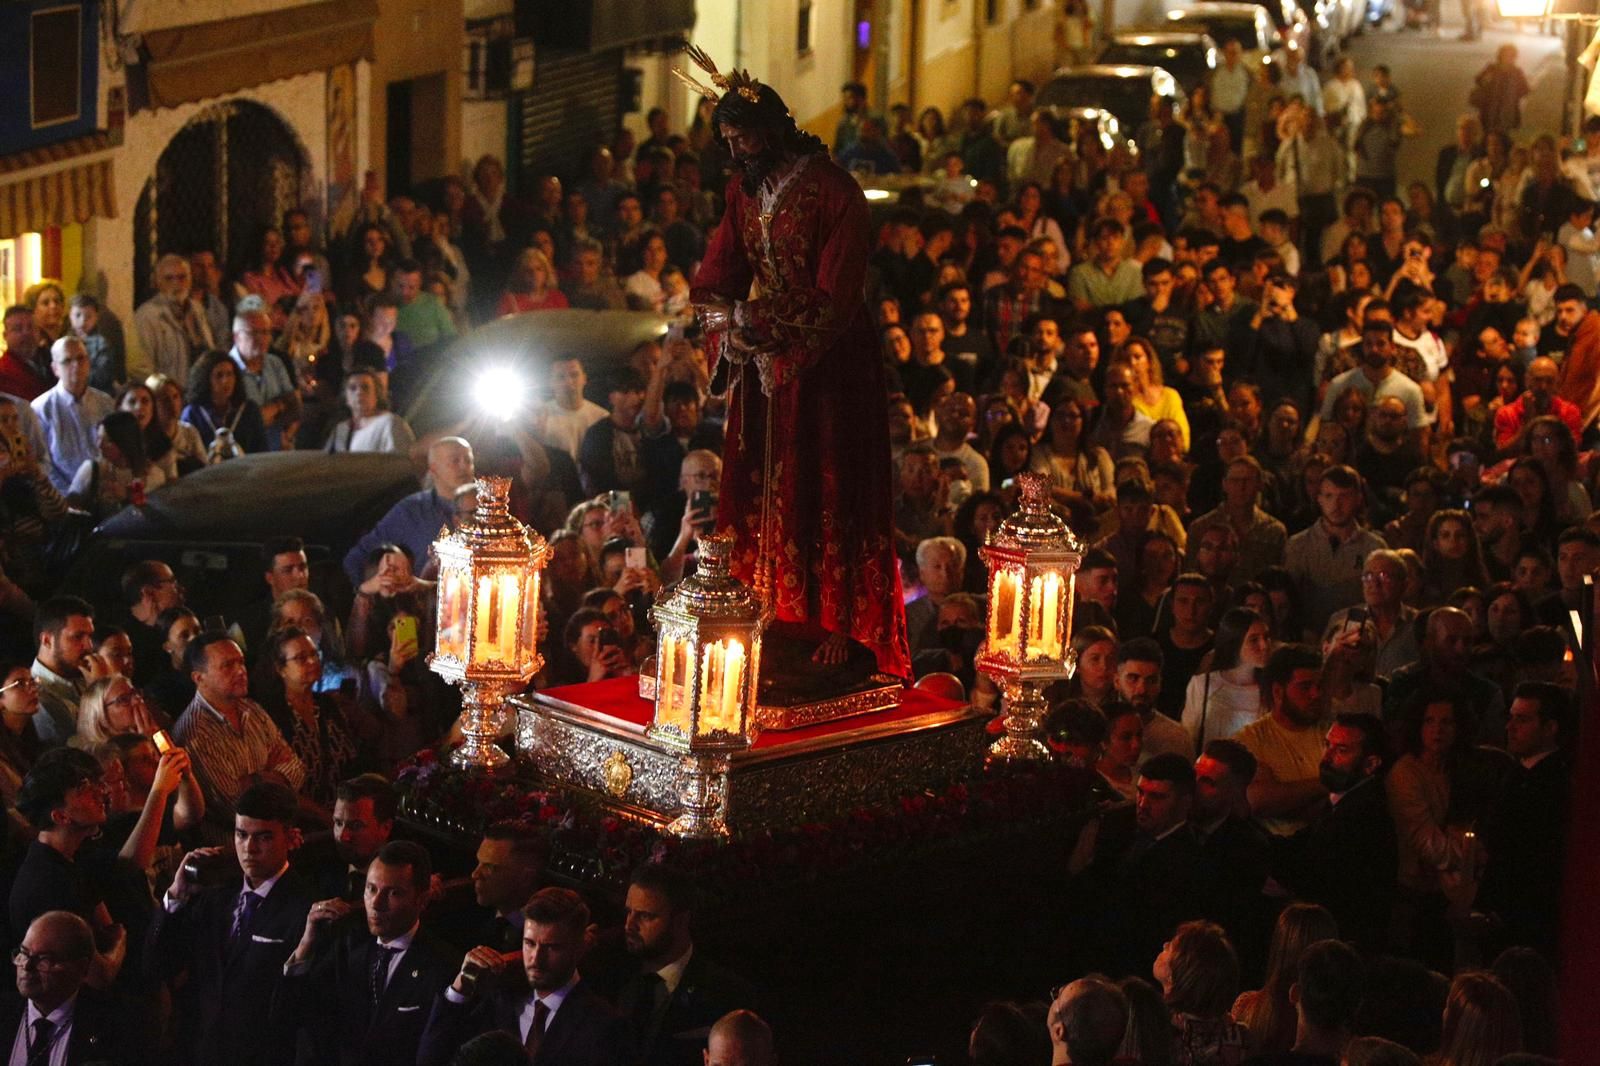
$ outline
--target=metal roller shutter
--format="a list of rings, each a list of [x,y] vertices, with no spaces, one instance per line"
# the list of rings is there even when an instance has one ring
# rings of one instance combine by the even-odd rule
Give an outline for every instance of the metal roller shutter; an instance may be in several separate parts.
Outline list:
[[[554,172],[567,182],[577,181],[586,171],[588,154],[597,143],[608,143],[620,120],[619,89],[624,50],[616,49],[595,53],[539,54],[535,66],[534,90],[517,95],[514,112],[517,128],[514,188],[526,192],[537,175]]]

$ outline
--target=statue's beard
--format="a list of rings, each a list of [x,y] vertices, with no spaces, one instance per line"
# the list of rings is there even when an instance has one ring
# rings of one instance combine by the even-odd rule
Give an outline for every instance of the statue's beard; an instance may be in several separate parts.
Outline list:
[[[771,146],[766,146],[756,153],[739,159],[737,163],[743,175],[742,185],[747,194],[753,194],[776,169],[783,159],[781,153]]]

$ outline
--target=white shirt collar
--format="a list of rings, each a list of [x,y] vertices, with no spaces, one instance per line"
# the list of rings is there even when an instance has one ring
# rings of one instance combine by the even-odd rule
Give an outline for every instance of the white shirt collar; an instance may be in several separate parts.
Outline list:
[[[580,979],[579,973],[575,970],[567,983],[560,988],[549,992],[532,994],[529,998],[527,1009],[531,1011],[535,1002],[543,1002],[547,1008],[549,1013],[546,1024],[546,1032],[554,1015]]]
[[[48,1019],[54,1026],[52,1032],[58,1036],[66,1026],[70,1024],[75,1010],[76,994],[47,1015],[42,1013],[32,1001],[28,1001],[26,1015],[26,1026],[31,1030],[33,1023],[41,1019]]]
[[[674,994],[692,957],[693,947],[692,942],[677,959],[658,969],[656,973],[661,978],[669,996]]]
[[[403,952],[408,950],[419,930],[420,922],[414,924],[408,931],[399,936],[387,941],[380,939],[376,941],[378,947]]]
[[[1556,749],[1550,749],[1534,755],[1518,759],[1525,769],[1532,769],[1546,758],[1555,753]]]
[[[286,860],[281,869],[271,877],[263,881],[253,888],[246,885],[241,888],[241,895],[246,892],[254,893],[264,899],[268,897],[276,884],[289,871],[289,864]]]

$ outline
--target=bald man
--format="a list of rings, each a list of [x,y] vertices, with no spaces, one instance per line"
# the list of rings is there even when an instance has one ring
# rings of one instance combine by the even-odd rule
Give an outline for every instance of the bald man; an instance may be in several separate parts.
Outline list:
[[[459,437],[442,437],[428,448],[428,469],[432,485],[399,501],[345,556],[344,568],[354,587],[362,584],[365,561],[370,552],[384,544],[397,544],[411,552],[414,573],[421,574],[428,563],[432,543],[443,526],[455,530],[457,518],[455,495],[460,488],[472,483],[475,476],[474,456],[471,444]]]
[[[1556,362],[1547,355],[1530,360],[1524,376],[1525,391],[1517,400],[1503,406],[1494,416],[1495,445],[1502,455],[1523,454],[1527,429],[1535,418],[1545,414],[1557,417],[1572,430],[1575,441],[1582,437],[1582,412],[1576,404],[1557,394],[1560,372]]]
[[[51,365],[57,381],[55,386],[33,400],[31,406],[44,434],[48,458],[39,456],[53,485],[62,493],[67,493],[81,465],[99,455],[95,432],[101,420],[116,408],[110,395],[90,386],[90,358],[82,340],[69,334],[57,340],[51,347]]]
[[[707,1048],[703,1053],[705,1066],[776,1066],[777,1061],[771,1030],[767,1023],[752,1011],[736,1010],[723,1016],[711,1027]]]
[[[1464,611],[1453,607],[1440,607],[1429,613],[1420,660],[1390,674],[1383,706],[1383,720],[1392,741],[1397,741],[1404,728],[1404,716],[1423,692],[1429,699],[1450,701],[1456,706],[1458,728],[1476,737],[1478,743],[1499,746],[1505,744],[1506,704],[1500,686],[1470,670],[1473,621]]]
[[[87,1063],[131,1064],[145,1061],[149,1032],[132,1012],[120,1010],[111,995],[85,985],[95,953],[94,936],[87,922],[67,911],[49,911],[33,919],[13,957],[18,996],[0,1009],[0,1039],[9,1039],[9,1062],[69,1066]]]

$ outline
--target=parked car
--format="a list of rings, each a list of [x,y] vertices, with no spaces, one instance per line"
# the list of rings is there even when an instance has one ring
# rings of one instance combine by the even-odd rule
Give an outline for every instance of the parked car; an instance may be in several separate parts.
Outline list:
[[[1102,148],[1109,152],[1121,145],[1137,151],[1137,146],[1133,144],[1132,131],[1125,128],[1115,115],[1104,109],[1095,107],[1079,107],[1047,106],[1047,110],[1054,116],[1062,140],[1075,146],[1086,133],[1098,140]]]
[[[1282,47],[1282,37],[1268,12],[1257,4],[1238,2],[1209,2],[1167,12],[1166,30],[1208,34],[1220,49],[1229,40],[1239,40],[1246,61],[1256,66]]]
[[[1173,74],[1161,68],[1147,65],[1090,64],[1063,68],[1057,71],[1039,92],[1036,102],[1042,106],[1068,109],[1081,108],[1107,111],[1130,136],[1148,118],[1151,98],[1156,95],[1168,97],[1180,104],[1178,84]]]
[[[1257,5],[1266,11],[1284,44],[1295,44],[1305,57],[1316,57],[1312,32],[1312,22],[1297,5],[1295,0],[1257,0]],[[1220,0],[1196,0],[1195,7],[1203,10]],[[1235,0],[1221,0],[1228,6],[1233,6]]]
[[[262,543],[279,536],[299,536],[305,541],[311,568],[311,587],[337,612],[347,611],[351,595],[340,566],[344,553],[400,499],[419,489],[418,472],[404,454],[295,452],[255,453],[199,470],[151,494],[143,506],[126,508],[99,525],[67,572],[61,591],[80,595],[112,617],[122,609],[119,579],[128,564],[152,558],[168,563],[186,589],[188,604],[202,620],[216,614],[233,621],[244,607],[265,596],[260,555]]]
[[[1205,33],[1162,32],[1134,30],[1115,33],[1096,58],[1099,65],[1139,65],[1157,67],[1171,73],[1185,94],[1206,81],[1216,64],[1217,49],[1214,41]]]

